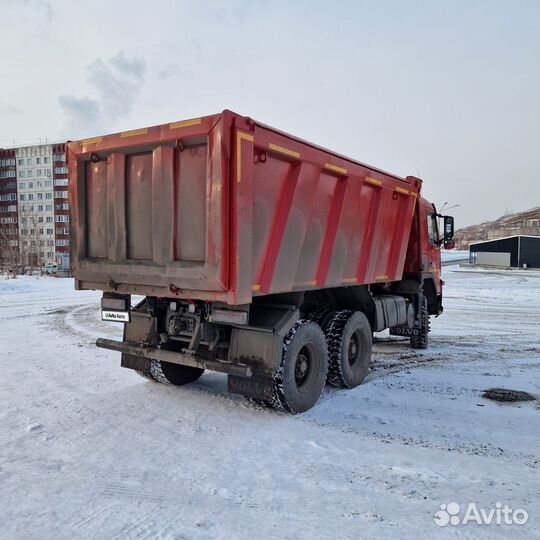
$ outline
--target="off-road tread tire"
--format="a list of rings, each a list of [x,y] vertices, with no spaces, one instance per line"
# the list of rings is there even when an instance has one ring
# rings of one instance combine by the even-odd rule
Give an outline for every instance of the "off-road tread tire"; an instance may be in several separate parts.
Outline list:
[[[319,325],[324,333],[325,328],[328,324],[332,316],[333,312],[330,308],[326,307],[322,307],[315,310],[308,314],[307,319]]]
[[[300,412],[304,412],[316,404],[323,392],[328,368],[328,357],[326,341],[323,333],[320,327],[312,321],[307,319],[299,319],[292,327],[284,339],[282,351],[282,360],[280,365],[273,378],[273,395],[272,400],[267,404],[274,408],[292,414],[296,414]],[[316,399],[309,407],[302,410],[295,409],[291,404],[287,398],[284,386],[285,363],[288,359],[287,353],[291,344],[301,329],[311,327],[321,332],[321,350],[323,366],[321,366],[323,374],[322,381]]]
[[[410,335],[410,342],[412,349],[427,349],[428,345],[428,335],[430,331],[430,320],[428,310],[428,305],[427,298],[424,296],[421,301],[420,306],[420,312],[414,328],[419,329],[418,335]]]
[[[371,328],[367,319],[363,313],[349,310],[337,311],[327,325],[325,333],[328,345],[329,365],[327,381],[330,385],[342,388],[352,388],[361,384],[368,371],[367,366],[360,381],[353,381],[345,375],[343,368],[343,342],[345,330],[351,319],[356,313],[362,315],[369,330],[369,339],[366,354],[369,357],[368,364],[371,357]]]

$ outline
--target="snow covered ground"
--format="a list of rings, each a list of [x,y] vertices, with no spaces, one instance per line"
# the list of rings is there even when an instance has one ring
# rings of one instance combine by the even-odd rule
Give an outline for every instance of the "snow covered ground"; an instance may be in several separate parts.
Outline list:
[[[441,253],[442,262],[443,266],[444,266],[456,263],[469,262],[469,251],[458,250],[452,249],[454,250],[442,250]]]
[[[226,376],[208,373],[192,386],[177,388],[149,382],[119,367],[119,354],[94,348],[95,337],[121,337],[121,326],[98,321],[99,292],[74,292],[71,279],[39,278],[0,279],[0,540],[251,539],[465,538],[536,539],[540,530],[538,460],[539,441],[538,402],[501,404],[481,398],[482,390],[498,386],[539,394],[540,273],[531,271],[486,271],[447,266],[442,270],[446,284],[445,313],[432,324],[431,345],[427,351],[412,351],[404,340],[381,334],[376,344],[372,370],[365,385],[346,392],[328,388],[316,408],[296,417],[251,406],[244,398],[226,394]],[[435,525],[433,515],[450,502],[490,509],[498,503],[529,511],[526,525]]]

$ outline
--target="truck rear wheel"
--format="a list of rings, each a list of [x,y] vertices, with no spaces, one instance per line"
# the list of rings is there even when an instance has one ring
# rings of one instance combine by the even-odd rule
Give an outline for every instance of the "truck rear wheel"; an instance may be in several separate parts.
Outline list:
[[[326,328],[326,335],[328,344],[329,364],[328,382],[335,386],[345,388],[352,388],[361,384],[366,377],[371,359],[372,347],[372,331],[368,320],[364,313],[358,311],[354,312],[346,310],[336,312]]]
[[[311,312],[306,318],[320,326],[324,333],[326,327],[331,319],[334,313],[332,310],[327,307],[322,307]]]
[[[413,349],[426,349],[428,346],[429,320],[428,305],[427,298],[424,296],[421,301],[419,314],[413,330],[418,332],[410,336],[410,344]]]
[[[151,360],[150,367],[150,374],[155,381],[165,384],[178,385],[178,386],[187,384],[196,380],[203,374],[204,369],[155,360]]]
[[[272,406],[293,414],[304,412],[313,407],[319,399],[324,389],[328,367],[328,358],[326,340],[323,332],[319,326],[312,321],[301,319],[295,323],[284,339],[281,364],[274,377]]]

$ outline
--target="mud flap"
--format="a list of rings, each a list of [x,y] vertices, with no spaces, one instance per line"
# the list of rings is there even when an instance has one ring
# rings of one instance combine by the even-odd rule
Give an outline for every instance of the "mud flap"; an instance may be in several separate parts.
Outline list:
[[[130,323],[124,324],[123,341],[134,344],[143,343],[155,343],[158,341],[157,324],[157,319],[149,314],[147,310],[147,301],[143,300],[132,310]],[[121,356],[121,367],[128,368],[136,371],[144,377],[148,379],[153,379],[150,368],[152,361],[144,357],[122,353]]]
[[[267,305],[250,316],[251,328],[233,328],[231,335],[228,360],[232,363],[239,363],[249,366],[252,374],[249,378],[230,374],[228,378],[228,391],[250,397],[267,401],[271,401],[273,396],[274,376],[281,363],[284,337],[299,318],[299,310],[292,306]]]
[[[126,353],[121,353],[121,367],[132,369],[138,371],[142,373],[150,373],[151,360],[140,356],[131,355]]]
[[[233,375],[228,375],[228,391],[263,400],[268,400],[272,398],[273,386],[273,376],[281,359],[283,337],[276,333],[251,329],[241,329],[235,328],[232,332],[229,353],[229,362],[246,364],[251,368],[252,374],[250,378]]]
[[[390,335],[406,337],[414,336],[419,334],[418,324],[420,309],[420,303],[423,295],[418,294],[414,294],[412,297],[412,305],[410,305],[407,314],[407,321],[406,323],[390,327],[389,330]]]

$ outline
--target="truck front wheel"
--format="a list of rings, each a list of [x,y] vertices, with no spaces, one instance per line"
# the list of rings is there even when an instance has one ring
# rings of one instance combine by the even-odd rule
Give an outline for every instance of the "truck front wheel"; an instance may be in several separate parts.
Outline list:
[[[313,407],[319,399],[323,391],[327,376],[328,364],[326,339],[322,330],[317,324],[309,320],[301,319],[294,324],[284,340],[281,364],[274,377],[272,406],[294,414],[304,412]]]
[[[418,316],[413,329],[414,333],[410,337],[410,341],[412,349],[426,349],[428,346],[428,335],[430,328],[428,306],[427,298],[423,295],[420,305]]]
[[[325,331],[328,343],[329,365],[328,382],[333,385],[344,388],[354,388],[362,383],[368,372],[372,350],[372,330],[367,318],[362,312],[345,310],[336,312],[328,324]]]

